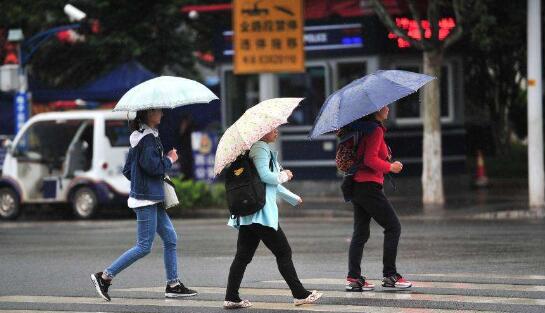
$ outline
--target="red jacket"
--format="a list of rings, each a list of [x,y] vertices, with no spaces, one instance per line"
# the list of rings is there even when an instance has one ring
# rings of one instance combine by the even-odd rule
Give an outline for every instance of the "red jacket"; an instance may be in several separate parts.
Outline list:
[[[361,159],[363,154],[363,162],[360,166],[354,177],[354,181],[359,182],[375,182],[381,184],[384,182],[384,174],[390,173],[390,164],[388,160],[390,157],[389,150],[384,139],[386,128],[381,125],[373,130],[372,133],[365,135],[361,138],[357,153],[357,159]]]

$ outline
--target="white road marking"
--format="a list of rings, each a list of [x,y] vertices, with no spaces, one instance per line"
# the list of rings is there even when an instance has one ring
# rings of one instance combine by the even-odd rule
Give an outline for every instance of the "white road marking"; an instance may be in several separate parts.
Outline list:
[[[115,307],[140,306],[167,307],[188,307],[217,308],[222,306],[222,301],[217,301],[192,300],[148,299],[122,298],[112,299],[112,302],[107,302],[97,297],[93,298],[85,297],[34,296],[1,296],[0,302],[52,304],[104,304]],[[454,312],[463,313],[492,313],[488,311],[453,310],[437,309],[409,308],[379,307],[373,306],[347,305],[333,305],[321,304],[307,305],[296,307],[291,303],[253,302],[253,306],[249,309],[300,311],[325,312],[365,312],[388,313],[450,313]],[[0,310],[3,313],[30,313],[45,312],[37,310],[28,311],[8,310],[9,311]],[[61,311],[46,311],[56,313]]]
[[[523,305],[545,306],[545,299],[518,298],[514,297],[499,297],[477,296],[455,295],[443,295],[416,293],[412,293],[408,290],[397,292],[381,292],[371,291],[359,293],[339,291],[324,291],[324,298],[339,298],[362,299],[389,300],[414,301],[432,301],[437,302],[460,303],[493,304],[500,304]],[[291,297],[291,293],[289,289],[253,288],[241,288],[240,292],[243,296],[247,295],[262,296],[282,296]],[[211,287],[191,287],[200,293],[209,294],[225,294],[225,288]],[[142,292],[164,292],[163,287],[152,287],[150,288],[139,288],[119,289],[116,291],[133,292],[137,291]]]
[[[503,284],[473,283],[469,283],[439,282],[417,281],[413,281],[413,287],[422,288],[458,289],[483,290],[495,290],[516,291],[520,291],[524,292],[528,291],[541,292],[545,292],[545,285],[525,285]],[[312,279],[301,279],[301,282],[306,285],[336,285],[342,288],[345,283],[345,279],[325,278],[314,278]],[[287,286],[284,280],[272,280],[270,281],[263,281],[263,283],[275,283],[282,284]],[[375,283],[378,289],[380,285],[380,280],[373,279],[369,279],[369,281]]]

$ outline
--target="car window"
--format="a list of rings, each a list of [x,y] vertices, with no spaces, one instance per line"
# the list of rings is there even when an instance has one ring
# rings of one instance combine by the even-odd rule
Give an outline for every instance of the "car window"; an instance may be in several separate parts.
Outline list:
[[[129,139],[130,133],[128,125],[127,120],[105,120],[105,129],[106,135],[112,147],[122,147],[129,146]]]
[[[92,124],[93,120],[70,120],[58,119],[60,120],[42,121],[33,123],[25,132],[15,145],[14,151],[16,156],[24,156],[37,161],[53,163],[60,162],[64,159],[67,152],[68,147],[77,131],[83,123],[87,122]]]

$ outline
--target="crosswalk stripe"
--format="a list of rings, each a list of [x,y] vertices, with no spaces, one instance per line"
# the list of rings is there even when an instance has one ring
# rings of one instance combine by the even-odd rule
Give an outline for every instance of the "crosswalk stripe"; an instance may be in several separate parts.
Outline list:
[[[0,313],[98,313],[96,312],[92,312],[74,311],[63,311],[39,310],[6,310],[0,309]],[[102,312],[100,313],[104,313],[106,312]]]
[[[0,302],[23,303],[60,304],[105,304],[109,306],[141,306],[176,307],[187,307],[218,308],[223,304],[219,301],[192,300],[152,299],[122,298],[117,298],[108,303],[99,298],[79,297],[37,296],[0,296]],[[408,312],[429,313],[450,313],[454,312],[463,313],[493,313],[489,311],[458,310],[438,309],[414,309],[386,307],[351,305],[332,305],[324,304],[306,305],[297,307],[290,303],[262,302],[253,302],[253,309],[272,310],[301,311],[326,312],[363,312],[367,311],[379,313],[404,313]],[[10,312],[16,312],[21,313],[21,311],[0,311],[1,313]],[[44,312],[35,310],[27,312]]]
[[[467,283],[437,282],[419,281],[413,281],[413,287],[422,288],[431,288],[454,289],[490,290],[520,291],[525,292],[529,291],[540,292],[545,292],[545,286],[541,285],[517,285],[509,284]],[[344,286],[346,280],[342,279],[320,278],[314,278],[312,279],[301,279],[302,284],[315,285],[331,285]],[[268,281],[261,281],[264,283],[275,283],[286,285],[285,280],[272,280]],[[374,281],[372,278],[370,281]],[[378,284],[380,284],[380,280]]]
[[[433,277],[437,277],[460,278],[483,278],[508,279],[531,280],[545,280],[545,275],[513,275],[495,274],[461,273],[445,273],[441,274],[437,273],[419,273],[421,274],[415,273],[408,273],[403,276],[414,276]]]
[[[475,296],[463,295],[438,295],[432,294],[412,293],[408,290],[397,293],[385,292],[377,292],[373,291],[358,293],[339,291],[324,291],[324,298],[340,298],[363,299],[393,300],[408,301],[428,301],[458,303],[466,303],[487,304],[491,303],[498,304],[545,306],[545,299],[518,298],[514,297],[510,298],[504,297]],[[255,288],[241,288],[241,294],[245,295],[266,296],[286,296],[291,297],[291,292],[287,289]],[[225,288],[209,287],[194,287],[198,292],[208,294],[225,294]],[[164,292],[164,287],[152,287],[150,288],[137,288],[121,289],[118,291],[132,292],[130,291],[153,292]]]

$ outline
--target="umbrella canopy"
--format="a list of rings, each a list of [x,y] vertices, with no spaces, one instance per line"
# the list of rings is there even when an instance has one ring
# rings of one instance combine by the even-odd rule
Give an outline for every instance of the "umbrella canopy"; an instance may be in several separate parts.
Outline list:
[[[234,124],[227,129],[219,141],[215,157],[214,172],[216,176],[230,163],[236,160],[237,157],[250,149],[252,145],[268,133],[279,126],[286,123],[288,118],[303,98],[274,98],[262,102],[248,109]]]
[[[137,111],[149,109],[168,108],[173,108],[185,105],[197,103],[206,103],[218,99],[216,95],[206,87],[200,83],[193,80],[179,77],[167,76],[161,76],[144,82],[132,88],[124,94],[113,110],[116,111]]]
[[[315,138],[322,134],[336,130],[362,117],[372,113],[378,111],[387,105],[415,92],[424,85],[435,78],[428,75],[398,70],[380,70],[372,74],[365,76],[354,81],[329,96],[323,105],[316,119],[310,134],[311,139]]]

